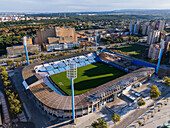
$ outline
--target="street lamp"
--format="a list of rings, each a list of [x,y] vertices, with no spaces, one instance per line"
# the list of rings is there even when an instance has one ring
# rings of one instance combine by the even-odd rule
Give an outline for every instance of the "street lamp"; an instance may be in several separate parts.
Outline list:
[[[98,31],[96,29],[95,34],[96,34],[95,41],[96,46],[95,47],[96,52],[97,50],[97,41]]]
[[[27,48],[26,44],[27,46],[27,37],[25,35],[23,38],[23,43],[25,51],[27,61],[27,65],[29,65],[29,60],[28,55]]]
[[[156,74],[158,74],[158,72],[161,60],[162,54],[163,54],[164,46],[165,41],[162,39],[161,42],[161,51],[159,57],[159,58],[156,69]]]
[[[71,81],[71,86],[72,100],[72,111],[73,123],[75,123],[75,116],[74,101],[74,83],[73,82],[75,78],[76,80],[77,76],[77,63],[76,65],[75,61],[70,60],[67,66],[68,69],[67,74],[67,79],[68,77]]]

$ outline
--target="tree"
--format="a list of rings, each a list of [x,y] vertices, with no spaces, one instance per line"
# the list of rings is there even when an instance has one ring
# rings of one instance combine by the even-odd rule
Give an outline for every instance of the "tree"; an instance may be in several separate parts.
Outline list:
[[[90,125],[94,128],[107,128],[107,124],[104,120],[99,118],[99,119],[96,120],[98,121],[95,121]]]
[[[106,42],[107,40],[107,38],[106,37],[102,37],[101,40],[102,42]]]
[[[2,66],[0,66],[0,71],[6,71],[6,67]]]
[[[2,71],[1,76],[2,80],[4,81],[8,80],[8,72],[6,71]]]
[[[104,49],[101,47],[96,48],[99,50],[100,50]]]
[[[166,98],[167,103],[169,100],[169,98]]]
[[[39,54],[40,52],[37,48],[34,52],[35,54]]]
[[[26,56],[24,54],[21,58],[21,61],[25,61],[26,60]]]
[[[158,98],[161,94],[161,93],[156,85],[152,85],[151,87],[150,96],[151,100],[153,98]]]
[[[12,60],[7,60],[6,62],[8,66],[12,66],[14,63],[14,61]]]
[[[41,53],[40,57],[44,57],[45,56],[44,53]]]
[[[142,121],[138,121],[139,126],[142,126],[143,122],[142,124]]]
[[[143,98],[140,98],[140,100],[139,98],[137,102],[139,106],[145,105],[145,100],[144,102]]]
[[[151,114],[152,118],[153,117],[154,111],[152,109]]]
[[[12,113],[16,115],[20,113],[22,111],[21,108],[22,105],[21,105],[19,100],[18,99],[14,99],[13,103],[9,104],[11,105],[10,108]]]
[[[12,92],[10,88],[6,88],[4,89],[5,91],[7,96],[9,96]]]
[[[166,76],[164,76],[164,81],[166,85],[170,86],[170,78],[169,78]]]
[[[160,104],[158,107],[158,111],[160,111],[160,107],[161,109]]]
[[[12,113],[16,115],[18,114],[23,110],[21,108],[22,106],[19,100],[18,99],[18,95],[13,92],[8,96],[8,98],[10,105],[10,109]]]
[[[8,80],[3,82],[4,86],[8,86],[12,83],[10,82],[12,81]]]
[[[115,114],[112,116],[112,121],[115,123],[120,122],[121,118],[117,113],[113,113]]]
[[[106,44],[109,45],[110,45],[110,41],[107,41]]]

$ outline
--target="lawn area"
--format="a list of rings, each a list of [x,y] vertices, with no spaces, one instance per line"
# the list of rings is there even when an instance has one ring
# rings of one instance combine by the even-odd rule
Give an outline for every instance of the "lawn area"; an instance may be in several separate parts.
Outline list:
[[[119,48],[115,48],[115,50],[119,50],[123,52],[128,53],[132,55],[136,55],[141,54],[147,51],[148,51],[149,47],[147,46],[135,44],[132,44],[128,45],[120,46]]]
[[[115,68],[103,63],[98,62],[86,66],[80,67],[77,70],[77,79],[74,80],[74,91],[75,95],[79,95],[80,94],[88,91],[101,85],[117,78],[121,76],[126,74],[126,73],[119,69]],[[66,72],[63,72],[58,74],[50,76],[53,81],[57,85],[65,92],[69,95],[71,95],[71,87],[70,80],[66,78]]]

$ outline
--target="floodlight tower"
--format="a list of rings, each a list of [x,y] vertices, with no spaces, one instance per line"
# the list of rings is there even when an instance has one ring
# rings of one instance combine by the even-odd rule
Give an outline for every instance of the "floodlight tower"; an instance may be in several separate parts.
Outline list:
[[[96,34],[95,39],[95,45],[96,43],[95,49],[97,52],[97,40],[98,32],[99,31],[95,30],[95,36]]]
[[[71,81],[71,86],[72,100],[72,113],[73,121],[75,124],[75,116],[74,101],[74,83],[73,82],[75,78],[76,80],[77,76],[77,64],[73,61],[71,59],[67,66],[68,68],[67,75],[67,79],[68,77]]]
[[[27,43],[27,40],[26,42],[27,38],[25,35],[23,38],[23,43],[25,51],[27,61],[27,65],[29,65],[29,60],[28,56],[27,45],[26,47]]]
[[[162,54],[163,54],[164,46],[165,41],[162,39],[161,42],[161,51],[159,57],[159,58],[156,69],[156,74],[158,74],[158,72],[161,60]]]

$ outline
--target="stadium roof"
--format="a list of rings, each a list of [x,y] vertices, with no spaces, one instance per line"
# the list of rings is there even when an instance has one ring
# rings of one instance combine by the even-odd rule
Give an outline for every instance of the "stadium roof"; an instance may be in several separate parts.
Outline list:
[[[100,94],[106,94],[116,92],[120,90],[118,89],[122,89],[126,87],[128,83],[131,83],[135,80],[138,80],[150,74],[154,73],[155,69],[153,68],[142,68],[137,70],[118,78],[114,80],[97,87],[91,90],[81,94],[75,96],[75,108],[77,109],[81,109],[86,107],[96,101],[101,98],[102,95]],[[32,93],[40,102],[49,107],[54,109],[65,110],[71,110],[71,96],[64,96],[59,94],[54,91],[49,87],[42,82],[36,85],[29,88]],[[27,84],[32,84],[32,80],[34,81],[41,80],[40,76],[37,76],[34,71],[34,67],[42,62],[38,63],[29,65],[24,68],[22,73],[25,80],[30,82]],[[72,56],[65,56],[65,58],[74,57]],[[49,62],[53,60],[47,60]],[[61,59],[62,57],[58,58],[57,59]],[[127,80],[128,81],[130,82],[127,83]],[[56,59],[52,59],[55,60],[57,60]]]

